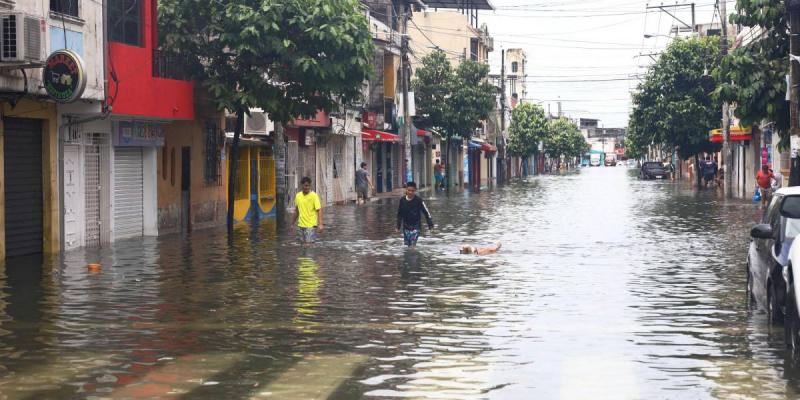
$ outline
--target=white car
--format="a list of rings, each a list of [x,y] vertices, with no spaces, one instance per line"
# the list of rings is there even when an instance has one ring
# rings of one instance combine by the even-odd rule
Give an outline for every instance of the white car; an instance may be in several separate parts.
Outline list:
[[[789,252],[787,261],[781,270],[785,284],[784,328],[787,347],[792,351],[795,356],[800,355],[800,313],[797,312],[800,308],[800,240],[793,240]],[[800,201],[784,201],[780,209],[781,216],[796,223],[787,224],[781,233],[774,237],[794,237],[800,234]],[[782,188],[776,193],[788,193],[800,195],[800,187]],[[800,199],[800,196],[787,196],[786,199]],[[793,271],[797,265],[798,271]]]

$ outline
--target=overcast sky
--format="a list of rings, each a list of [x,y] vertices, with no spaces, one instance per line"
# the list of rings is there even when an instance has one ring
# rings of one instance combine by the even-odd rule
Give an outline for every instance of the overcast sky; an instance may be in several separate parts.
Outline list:
[[[630,107],[630,93],[636,86],[638,78],[652,61],[649,57],[638,55],[661,52],[670,39],[664,36],[645,39],[644,35],[669,35],[671,26],[680,24],[664,12],[646,9],[648,2],[640,0],[491,0],[496,11],[480,13],[480,23],[487,23],[491,34],[495,40],[495,50],[491,55],[492,73],[499,73],[500,48],[524,48],[528,57],[528,101],[540,103],[547,109],[549,103],[553,114],[557,109],[557,100],[561,98],[564,114],[574,118],[584,117],[600,119],[603,127],[626,127]],[[719,16],[715,12],[713,0],[696,0],[696,22],[701,23],[719,22]],[[691,23],[690,8],[673,9],[668,10],[686,22]],[[728,12],[734,12],[734,1],[728,1]],[[659,1],[650,5],[661,5]]]

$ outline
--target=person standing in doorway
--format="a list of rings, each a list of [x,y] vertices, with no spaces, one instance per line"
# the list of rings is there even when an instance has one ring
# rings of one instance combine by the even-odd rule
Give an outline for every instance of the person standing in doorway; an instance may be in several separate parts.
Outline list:
[[[400,200],[397,214],[396,231],[402,230],[405,245],[413,249],[415,247],[421,231],[421,218],[424,214],[429,229],[433,231],[434,225],[431,216],[423,200],[416,195],[417,186],[415,182],[408,182],[406,186],[406,193]]]
[[[295,206],[294,219],[293,223],[296,224],[298,237],[299,242],[305,247],[313,244],[316,240],[317,232],[322,232],[324,229],[322,208],[320,202],[319,196],[311,190],[311,179],[304,176],[301,180],[302,191],[295,196]]]
[[[357,204],[365,203],[369,200],[369,196],[374,187],[371,181],[369,172],[367,170],[367,163],[363,161],[360,165],[360,169],[355,172],[356,181]]]
[[[761,169],[756,176],[757,188],[760,192],[761,196],[761,207],[764,208],[768,203],[768,199],[771,195],[772,182],[774,178],[774,174],[772,173],[768,164],[764,164]]]
[[[702,174],[704,185],[704,187],[708,187],[709,183],[714,181],[716,177],[717,171],[717,164],[712,160],[710,156],[707,155],[704,162],[701,167]]]
[[[436,159],[434,167],[434,171],[436,187],[438,189],[444,189],[444,168],[443,164],[441,164],[439,159]]]

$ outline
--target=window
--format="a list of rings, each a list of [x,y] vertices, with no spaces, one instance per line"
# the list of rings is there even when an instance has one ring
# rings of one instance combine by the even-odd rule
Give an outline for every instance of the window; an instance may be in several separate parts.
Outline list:
[[[50,0],[50,11],[58,13],[63,14],[77,18],[79,17],[78,8],[78,0]]]
[[[514,63],[513,61],[511,65],[512,73],[517,73],[518,71],[518,62],[515,61]]]
[[[162,155],[161,153],[162,161],[161,167],[162,175],[162,179],[166,181],[167,180],[168,162],[169,158],[168,155],[168,147],[165,142],[163,147],[162,148]]]
[[[108,27],[110,40],[131,45],[138,46],[142,46],[142,0],[109,0],[108,11]]]
[[[215,123],[210,121],[206,123],[204,135],[205,135],[204,152],[205,157],[204,168],[204,176],[206,184],[209,185],[218,184],[220,181],[220,163],[221,159],[220,155],[221,141],[222,140],[219,129]]]

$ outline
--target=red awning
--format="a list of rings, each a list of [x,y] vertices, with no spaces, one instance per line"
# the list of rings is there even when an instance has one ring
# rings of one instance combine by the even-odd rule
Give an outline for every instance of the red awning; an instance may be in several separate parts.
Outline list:
[[[486,143],[482,143],[481,146],[481,151],[485,152],[490,153],[496,152],[497,150],[496,146]]]
[[[745,128],[735,125],[730,128],[730,141],[747,141],[752,140],[752,128]],[[721,129],[716,129],[709,132],[709,141],[716,143],[720,143],[724,142],[723,134]]]
[[[399,142],[400,140],[398,135],[387,132],[380,131],[371,129],[363,128],[362,131],[362,140],[365,141],[390,142]]]

